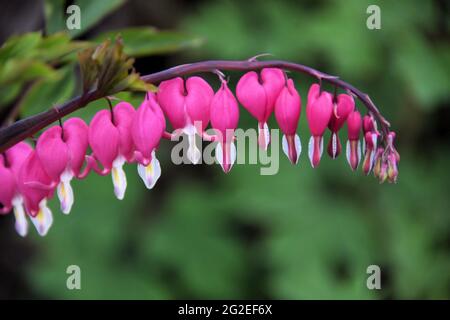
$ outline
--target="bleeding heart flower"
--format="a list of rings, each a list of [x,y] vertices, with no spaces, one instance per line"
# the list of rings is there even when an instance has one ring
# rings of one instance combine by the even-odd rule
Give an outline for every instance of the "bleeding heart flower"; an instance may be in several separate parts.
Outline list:
[[[327,151],[330,157],[334,159],[340,154],[342,149],[338,134],[338,132],[342,127],[346,121],[349,114],[354,110],[355,106],[354,100],[352,96],[347,94],[341,94],[337,96],[337,101],[334,102],[333,109],[334,112],[332,113],[328,127],[331,132],[331,136],[328,144]]]
[[[61,211],[67,215],[70,211],[74,201],[73,191],[70,183],[73,177],[81,178],[85,175],[80,173],[84,161],[88,144],[88,127],[82,119],[78,118],[71,118],[65,122],[63,126],[55,126],[48,129],[39,137],[36,147],[36,152],[44,169],[48,176],[52,179],[52,183],[57,184],[57,193],[61,206]]]
[[[55,185],[51,177],[47,174],[41,161],[36,151],[34,149],[24,161],[18,176],[18,185],[20,193],[23,197],[26,210],[32,222],[41,236],[46,235],[53,221],[52,213],[47,206],[47,200],[53,196]]]
[[[352,170],[356,170],[358,166],[359,162],[361,158],[361,147],[359,139],[360,134],[362,125],[362,119],[360,114],[356,109],[347,117],[348,137],[346,151],[348,163],[349,163]]]
[[[258,120],[258,126],[259,136],[258,140],[260,147],[266,150],[270,141],[270,134],[267,122],[274,109],[276,100],[285,83],[285,76],[282,70],[277,68],[265,68],[261,70],[260,77],[256,72],[252,71],[245,74],[240,78],[236,88],[236,94],[241,104],[249,111],[252,116]]]
[[[108,110],[101,110],[95,115],[90,124],[89,131],[89,143],[93,152],[93,157],[89,158],[91,168],[101,175],[105,175],[111,172],[115,195],[121,201],[124,197],[127,185],[126,175],[123,169],[124,162],[132,162],[134,159],[134,146],[131,134],[131,128],[133,119],[135,115],[135,111],[131,104],[125,102],[121,102],[112,109],[112,113]],[[102,164],[103,169],[99,169],[95,160],[97,160]]]
[[[312,135],[309,142],[309,156],[312,167],[318,167],[323,151],[323,135],[330,121],[332,115],[333,109],[332,95],[328,92],[324,91],[321,92],[320,86],[317,84],[313,84],[310,88],[308,95],[308,99],[306,109],[306,114],[311,134]]]
[[[161,169],[159,161],[156,157],[155,152],[158,147],[166,126],[164,115],[153,93],[148,93],[143,102],[137,110],[133,120],[131,130],[132,138],[136,148],[136,159],[138,163],[138,172],[144,183],[148,189],[152,189],[159,178],[161,174]]]
[[[283,150],[293,164],[298,162],[301,151],[301,143],[300,138],[296,133],[297,128],[301,112],[301,99],[295,87],[292,79],[288,79],[287,84],[281,91],[275,103],[275,117],[284,135],[282,140]]]
[[[222,167],[224,172],[228,174],[236,159],[236,148],[233,142],[234,136],[234,131],[238,125],[239,117],[239,113],[238,102],[228,87],[226,81],[222,81],[221,87],[214,96],[211,102],[211,122],[212,126],[218,133],[218,143],[215,150],[215,157]]]
[[[363,172],[367,175],[369,174],[373,167],[375,161],[376,147],[376,139],[377,135],[372,133],[373,132],[366,132],[364,138],[365,143],[364,144],[365,153],[364,151],[363,170]]]
[[[32,149],[26,142],[20,142],[7,150],[2,154],[0,154],[0,203],[2,203],[3,207],[0,211],[0,213],[7,213],[14,207],[15,227],[19,235],[24,236],[28,233],[28,223],[26,219],[26,214],[24,208],[24,201],[20,192],[17,179],[21,168],[27,158],[32,151]]]
[[[158,102],[164,112],[168,117],[170,122],[175,130],[180,129],[188,136],[189,144],[189,148],[187,154],[188,159],[193,163],[197,164],[201,158],[201,153],[195,144],[195,134],[202,135],[209,122],[210,116],[210,106],[211,100],[214,94],[213,90],[207,82],[201,78],[195,76],[187,79],[185,83],[182,78],[178,77],[173,79],[161,82],[157,95]]]

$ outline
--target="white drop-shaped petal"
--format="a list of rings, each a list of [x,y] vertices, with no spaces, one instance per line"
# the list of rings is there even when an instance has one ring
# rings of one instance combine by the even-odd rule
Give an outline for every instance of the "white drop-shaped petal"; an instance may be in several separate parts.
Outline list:
[[[51,210],[48,208],[46,199],[44,199],[40,202],[39,207],[40,209],[35,217],[30,217],[31,220],[39,234],[39,235],[44,236],[46,235],[53,222],[53,218]]]
[[[220,164],[224,171],[226,171],[226,168],[224,167],[223,156],[223,147],[222,143],[218,143],[215,148],[215,156],[218,163]],[[237,157],[237,152],[235,144],[232,142],[230,142],[230,152],[229,157],[230,167],[228,171],[231,170],[231,169],[235,162]]]
[[[191,132],[189,133],[188,134],[188,142],[189,144],[187,152],[187,156],[190,162],[194,164],[198,164],[201,158],[201,153],[199,149],[197,148],[195,138],[195,132]]]
[[[282,140],[282,147],[283,151],[288,158],[289,158],[289,146],[287,140],[286,135],[283,135]]]
[[[337,135],[334,131],[332,134],[332,151],[333,159],[337,158],[336,157],[337,151]]]
[[[70,183],[73,177],[73,173],[71,171],[67,170],[65,171],[64,171],[60,178],[60,182],[57,187],[57,193],[60,204],[61,211],[65,214],[69,214],[71,210],[72,206],[74,202],[74,197],[73,190]]]
[[[297,164],[299,160],[299,159],[302,149],[300,137],[296,134],[295,133],[294,140],[294,145],[297,157],[296,158],[295,164]],[[289,146],[287,139],[285,135],[283,135],[282,142],[282,147],[283,151],[288,158],[290,159]]]
[[[114,189],[114,193],[117,198],[117,199],[121,200],[124,198],[126,189],[127,187],[127,182],[126,175],[123,169],[123,165],[124,165],[126,161],[124,157],[120,155],[113,161],[113,163],[111,172]]]
[[[351,167],[350,155],[351,157],[351,149],[350,142],[351,141],[347,140],[346,147],[346,157],[349,164]]]
[[[147,188],[148,189],[152,189],[161,175],[161,169],[160,164],[158,160],[155,155],[155,151],[153,151],[152,154],[152,159],[149,165],[145,166],[140,164],[138,164],[138,173]]]
[[[26,218],[26,214],[24,208],[23,202],[23,198],[20,196],[16,196],[12,201],[13,206],[14,210],[15,222],[15,228],[17,232],[20,236],[24,237],[27,235],[28,231],[28,223]]]
[[[359,140],[357,142],[357,153],[358,159],[357,157],[358,164],[358,166],[361,158],[361,144]]]
[[[258,124],[258,140],[260,144],[261,147],[266,151],[270,142],[270,133],[269,128],[266,122],[265,123],[264,121],[262,129]]]
[[[312,167],[314,167],[313,161],[314,147],[314,138],[312,135],[309,140],[308,147],[308,156],[310,160]]]

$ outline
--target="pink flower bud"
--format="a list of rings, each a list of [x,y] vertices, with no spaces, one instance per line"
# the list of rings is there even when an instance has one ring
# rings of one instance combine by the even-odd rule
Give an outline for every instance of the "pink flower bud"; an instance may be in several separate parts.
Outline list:
[[[396,183],[398,175],[397,157],[396,157],[395,153],[390,153],[387,158],[388,166],[387,172],[388,180],[391,183]]]
[[[347,148],[346,150],[348,163],[349,163],[352,170],[356,170],[358,166],[359,162],[361,158],[361,148],[359,138],[362,125],[362,119],[360,113],[356,110],[349,114],[347,119],[348,135]]]
[[[324,91],[320,92],[320,86],[317,84],[312,84],[308,93],[308,99],[306,109],[306,114],[310,131],[312,135],[309,142],[309,156],[312,167],[318,167],[323,151],[323,135],[330,121],[333,110],[332,95],[329,93]]]
[[[242,76],[239,81],[236,88],[236,94],[240,102],[249,112],[252,116],[258,120],[259,137],[258,139],[260,147],[266,150],[270,141],[270,136],[267,122],[274,109],[275,103],[278,96],[285,83],[285,77],[283,71],[277,68],[265,68],[261,70],[260,78],[255,71],[252,71],[247,73]]]
[[[339,139],[338,132],[342,127],[346,121],[349,114],[354,110],[355,106],[354,100],[352,96],[347,94],[340,94],[337,98],[337,100],[334,104],[334,111],[331,116],[328,126],[331,132],[331,136],[328,144],[327,151],[330,157],[334,159],[340,154],[341,150],[341,144]]]
[[[275,103],[275,117],[283,133],[283,150],[293,164],[297,164],[301,151],[301,144],[300,139],[296,132],[301,112],[301,99],[295,87],[292,79],[289,79],[286,86],[281,91]]]
[[[221,165],[225,173],[229,172],[236,159],[236,148],[233,142],[234,132],[238,124],[239,118],[239,111],[238,104],[236,99],[228,87],[226,82],[223,80],[221,86],[214,96],[211,102],[211,121],[212,127],[219,133],[219,140],[216,149],[216,159]]]
[[[382,147],[378,147],[376,152],[375,154],[373,172],[375,177],[378,178],[380,177],[381,169],[381,167],[383,159],[384,150]]]
[[[10,168],[5,164],[6,160],[3,154],[0,154],[0,182],[1,180],[0,189],[0,203],[4,206],[0,211],[0,213],[6,213],[10,211],[12,207],[12,200],[16,193],[16,183],[14,175]]]

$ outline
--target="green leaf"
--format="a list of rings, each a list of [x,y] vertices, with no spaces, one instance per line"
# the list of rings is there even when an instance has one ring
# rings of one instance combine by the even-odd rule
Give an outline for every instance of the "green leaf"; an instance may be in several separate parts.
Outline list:
[[[61,0],[46,0],[45,4],[46,26],[47,33],[54,33],[58,31],[65,30],[74,38],[86,32],[103,18],[115,10],[125,2],[125,0],[106,0],[102,1],[80,0],[73,1],[73,5],[77,5],[80,7],[81,15],[81,29],[67,30],[66,23],[66,19],[70,16],[66,12],[65,1]]]
[[[0,66],[0,83],[2,85],[15,82],[19,83],[31,80],[42,77],[45,78],[54,78],[56,74],[54,69],[42,62],[33,59],[25,60],[21,60],[11,59],[5,63]]]
[[[66,2],[65,0],[45,0],[44,6],[44,10],[46,22],[45,24],[46,28],[46,33],[49,34],[55,33],[62,30],[66,30],[65,10],[64,6]]]
[[[22,102],[21,110],[21,114],[23,117],[30,116],[48,109],[57,104],[65,102],[72,97],[75,87],[75,75],[73,71],[73,66],[68,66],[58,71],[56,79],[46,79],[36,82],[32,87]]]
[[[106,39],[113,38],[118,34],[120,34],[125,44],[125,53],[132,56],[144,56],[167,53],[173,52],[188,48],[196,47],[202,44],[203,40],[199,37],[177,32],[169,31],[158,31],[157,29],[149,27],[135,27],[131,28],[123,29],[107,32],[100,35],[93,41],[100,43]]]
[[[28,58],[33,56],[34,50],[39,44],[42,37],[40,32],[32,32],[21,35],[13,36],[6,41],[0,49],[0,64],[10,59]]]

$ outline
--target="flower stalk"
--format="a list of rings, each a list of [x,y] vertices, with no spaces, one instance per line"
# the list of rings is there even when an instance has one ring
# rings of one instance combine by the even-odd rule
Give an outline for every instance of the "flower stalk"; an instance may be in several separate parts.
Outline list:
[[[245,71],[259,70],[265,68],[278,68],[306,74],[316,78],[320,81],[327,82],[346,91],[359,99],[378,122],[384,141],[388,134],[390,125],[383,116],[367,94],[335,76],[327,74],[307,66],[291,62],[280,60],[257,61],[253,59],[240,61],[228,60],[211,60],[181,65],[158,72],[147,75],[141,76],[141,80],[155,85],[165,80],[197,73],[212,72],[216,70]],[[0,128],[0,153],[26,138],[31,136],[52,123],[65,116],[85,106],[91,102],[119,92],[109,92],[106,94],[101,90],[97,89],[93,89],[81,95],[41,113],[18,121],[6,127]]]

